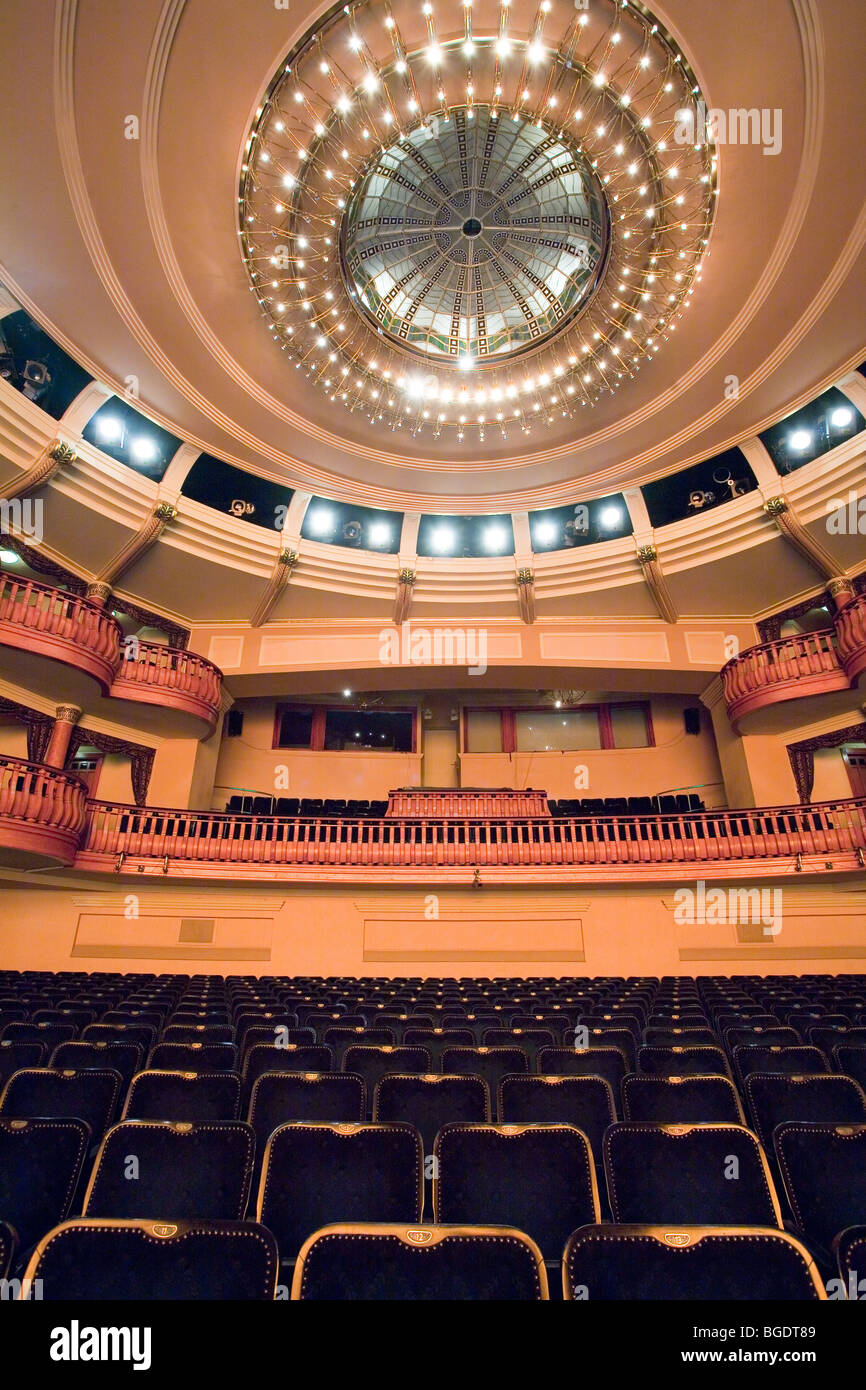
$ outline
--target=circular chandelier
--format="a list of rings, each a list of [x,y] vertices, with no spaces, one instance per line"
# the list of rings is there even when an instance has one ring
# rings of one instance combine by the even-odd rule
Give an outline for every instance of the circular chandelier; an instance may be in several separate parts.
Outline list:
[[[646,8],[626,0],[553,0],[441,0],[404,4],[363,0],[331,11],[306,34],[273,78],[245,142],[239,201],[239,238],[251,286],[276,343],[336,407],[359,413],[382,428],[481,441],[489,431],[527,434],[593,404],[651,362],[690,305],[709,240],[716,197],[716,157],[695,115],[702,96],[687,59]]]

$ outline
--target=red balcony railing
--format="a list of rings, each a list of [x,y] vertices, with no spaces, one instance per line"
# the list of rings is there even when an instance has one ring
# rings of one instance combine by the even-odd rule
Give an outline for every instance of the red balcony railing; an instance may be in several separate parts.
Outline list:
[[[4,642],[86,668],[107,687],[119,659],[121,630],[116,621],[100,607],[83,598],[29,579],[4,572],[0,576],[0,624],[8,625],[2,635]]]
[[[835,630],[822,629],[816,632],[797,634],[748,648],[726,664],[721,672],[729,716],[735,722],[753,710],[780,701],[820,692],[848,688],[849,680],[840,662]]]
[[[117,858],[162,860],[164,872],[195,865],[243,873],[241,866],[344,868],[399,868],[597,866],[685,866],[745,865],[784,860],[789,868],[796,856],[845,854],[857,862],[866,846],[866,803],[865,799],[755,810],[716,811],[684,815],[522,820],[431,820],[290,818],[139,808],[100,801],[89,803],[86,832],[76,864],[84,868],[117,867]]]
[[[834,619],[836,630],[839,656],[849,681],[853,684],[866,668],[866,594],[858,594],[836,612]]]
[[[136,699],[136,694],[144,695],[155,703],[169,703],[178,696],[191,706],[204,706],[212,719],[220,709],[222,672],[207,659],[188,651],[138,639],[124,644],[117,673],[111,691],[113,695]]]
[[[0,754],[0,848],[45,855],[70,863],[85,825],[86,791],[84,784],[73,775],[39,764]]]

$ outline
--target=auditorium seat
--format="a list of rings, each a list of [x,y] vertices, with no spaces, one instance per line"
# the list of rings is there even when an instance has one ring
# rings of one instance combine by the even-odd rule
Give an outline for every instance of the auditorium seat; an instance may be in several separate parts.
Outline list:
[[[495,1107],[499,1084],[505,1075],[530,1072],[529,1061],[525,1051],[515,1047],[499,1047],[491,1048],[482,1046],[473,1048],[464,1047],[450,1048],[443,1052],[441,1065],[443,1073],[458,1075],[472,1075],[481,1077],[487,1085],[491,1102],[491,1111]]]
[[[27,1118],[31,1117],[66,1118],[76,1117],[84,1121],[88,1127],[91,1145],[97,1145],[114,1118],[123,1089],[121,1074],[112,1069],[74,1071],[40,1068],[17,1071],[9,1080],[0,1099],[0,1114],[4,1118]]]
[[[87,1025],[82,1032],[81,1041],[94,1043],[103,1042],[127,1042],[136,1043],[142,1046],[146,1056],[151,1051],[156,1039],[157,1030],[153,1025],[143,1024],[115,1024],[98,1022]]]
[[[258,1043],[251,1046],[245,1054],[242,1072],[242,1093],[241,1102],[244,1109],[248,1107],[253,1088],[258,1078],[268,1072],[308,1072],[313,1073],[333,1071],[335,1062],[333,1049],[320,1045],[303,1045],[289,1044],[285,1046]]]
[[[846,1044],[833,1047],[832,1056],[835,1070],[851,1077],[866,1091],[866,1046],[851,1046]],[[0,1068],[2,1068],[2,1051],[0,1051]]]
[[[43,1043],[22,1041],[0,1040],[0,1096],[8,1079],[16,1070],[38,1068],[43,1065],[47,1054],[47,1046]]]
[[[729,1063],[721,1048],[708,1045],[697,1045],[689,1047],[679,1046],[664,1047],[642,1046],[637,1052],[637,1072],[646,1075],[664,1076],[679,1075],[730,1075]]]
[[[294,1301],[446,1301],[471,1300],[500,1301],[547,1300],[549,1284],[538,1247],[520,1231],[459,1225],[455,1226],[357,1225],[341,1224],[313,1234],[304,1245],[295,1268],[291,1296]]]
[[[255,1143],[252,1128],[241,1121],[205,1124],[184,1122],[126,1120],[111,1128],[99,1148],[83,1206],[83,1215],[122,1218],[159,1217],[167,1221],[202,1217],[214,1220],[241,1220],[245,1214],[252,1174]]]
[[[362,1077],[345,1073],[303,1073],[270,1071],[258,1076],[252,1088],[247,1119],[255,1131],[258,1157],[263,1155],[266,1143],[276,1128],[290,1122],[358,1123],[364,1120],[366,1111],[366,1093]]]
[[[111,1300],[128,1301],[173,1300],[195,1301],[224,1300],[237,1301],[274,1300],[278,1267],[277,1246],[270,1231],[252,1222],[189,1220],[157,1221],[77,1218],[60,1225],[41,1241],[27,1269],[26,1278],[41,1281],[40,1297],[47,1301]]]
[[[839,1274],[845,1294],[849,1299],[861,1301],[866,1297],[866,1224],[858,1224],[843,1231],[836,1237],[834,1248]]]
[[[567,1236],[575,1227],[599,1220],[599,1203],[593,1159],[587,1138],[575,1127],[561,1124],[489,1125],[447,1124],[437,1134],[434,1150],[438,1163],[433,1175],[435,1221],[447,1224],[475,1222],[486,1225],[505,1225],[524,1232],[538,1245],[546,1262],[560,1261]]]
[[[540,1051],[537,1059],[538,1071],[540,1075],[601,1076],[609,1083],[615,1097],[619,1094],[622,1081],[629,1070],[626,1057],[621,1048],[610,1046],[596,1046],[584,1049],[564,1048],[550,1048]]]
[[[491,1119],[491,1099],[485,1082],[478,1076],[431,1074],[401,1076],[389,1073],[376,1084],[371,1115],[374,1122],[402,1122],[413,1126],[421,1133],[425,1157],[433,1153],[435,1137],[441,1127],[450,1122],[489,1123]]]
[[[74,1070],[78,1071],[109,1068],[120,1073],[124,1091],[135,1073],[143,1065],[144,1049],[140,1044],[130,1042],[72,1041],[59,1044],[51,1054],[48,1065],[53,1068]]]
[[[361,1076],[365,1084],[368,1112],[371,1113],[376,1084],[387,1074],[417,1074],[430,1073],[433,1064],[429,1050],[420,1046],[391,1045],[375,1046],[353,1045],[346,1050],[343,1057],[342,1069],[346,1072]]]
[[[165,1026],[160,1036],[161,1043],[235,1043],[235,1031],[232,1025],[225,1023],[201,1023],[197,1024],[177,1022],[172,1021]]]
[[[610,1127],[603,1138],[604,1168],[612,1215],[615,1223],[733,1225],[782,1226],[779,1204],[766,1159],[754,1135],[743,1126],[718,1124],[662,1124],[621,1122]]]
[[[237,1054],[235,1045],[227,1043],[167,1043],[156,1043],[147,1061],[147,1069],[178,1071],[232,1071],[236,1070]]]
[[[863,1223],[866,1216],[866,1123],[845,1124],[793,1122],[780,1124],[775,1129],[773,1139],[778,1164],[787,1197],[797,1225],[806,1238],[829,1252],[835,1237],[848,1227]]]
[[[19,1255],[23,1255],[49,1230],[67,1217],[72,1207],[89,1147],[90,1135],[86,1124],[77,1118],[55,1119],[39,1118],[15,1119],[4,1116],[0,1119],[0,1221],[9,1223],[16,1233]]]
[[[282,1263],[294,1263],[305,1241],[321,1227],[340,1222],[385,1221],[416,1223],[421,1220],[423,1208],[423,1151],[420,1133],[409,1124],[337,1124],[304,1122],[283,1124],[272,1133],[265,1151],[255,1217],[276,1236]]]
[[[599,1076],[578,1077],[515,1075],[503,1078],[498,1089],[498,1120],[503,1124],[526,1123],[555,1123],[571,1125],[579,1129],[589,1141],[597,1169],[601,1168],[602,1140],[606,1128],[617,1120],[615,1095],[609,1083]]]
[[[654,1122],[664,1124],[691,1123],[725,1123],[737,1125],[745,1125],[745,1118],[738,1094],[731,1080],[723,1076],[660,1077],[634,1074],[625,1077],[622,1084],[622,1111],[625,1119],[636,1122]]]
[[[744,1082],[744,1093],[755,1130],[768,1153],[772,1152],[773,1134],[777,1125],[788,1122],[860,1123],[866,1120],[866,1096],[856,1082],[847,1077],[822,1073],[798,1075],[785,1075],[764,1072],[751,1074]]]
[[[74,1023],[55,1023],[11,1022],[3,1029],[3,1040],[41,1042],[45,1044],[49,1054],[62,1042],[71,1041],[76,1037],[78,1030]]]
[[[825,1055],[815,1047],[804,1045],[748,1045],[736,1047],[733,1052],[733,1061],[736,1074],[742,1082],[754,1072],[773,1072],[787,1075],[824,1072],[828,1072],[830,1068]]]
[[[812,1257],[799,1241],[781,1231],[756,1228],[680,1227],[673,1230],[642,1225],[587,1226],[574,1232],[568,1242],[563,1263],[563,1288],[566,1301],[707,1300],[734,1300],[813,1301],[827,1298]]]
[[[233,1120],[238,1117],[240,1101],[240,1077],[234,1072],[191,1072],[148,1070],[137,1073],[132,1079],[121,1116],[121,1120],[169,1120],[202,1123]]]

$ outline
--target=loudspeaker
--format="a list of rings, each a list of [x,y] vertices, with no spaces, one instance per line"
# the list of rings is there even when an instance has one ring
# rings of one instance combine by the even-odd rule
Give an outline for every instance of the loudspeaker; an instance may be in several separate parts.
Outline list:
[[[235,737],[239,737],[242,733],[244,716],[243,711],[233,708],[228,711],[225,722],[225,736],[230,738]]]
[[[685,733],[691,735],[699,735],[701,726],[700,707],[686,707],[683,711]]]

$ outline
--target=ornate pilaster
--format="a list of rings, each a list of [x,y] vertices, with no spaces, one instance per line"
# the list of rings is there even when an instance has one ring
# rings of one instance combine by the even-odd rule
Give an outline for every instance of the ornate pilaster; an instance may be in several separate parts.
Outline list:
[[[678,621],[677,610],[658,560],[657,548],[653,545],[644,545],[637,548],[637,559],[642,569],[644,580],[652,595],[660,616],[667,622],[672,624]]]
[[[80,707],[73,705],[61,705],[56,708],[55,718],[43,759],[45,765],[60,769],[64,768],[73,730],[84,713]]]
[[[763,508],[765,514],[773,520],[788,543],[812,565],[824,579],[829,580],[845,577],[840,565],[833,557],[802,524],[787,499],[781,496],[775,496],[766,501]]]
[[[159,539],[167,525],[174,521],[178,514],[178,509],[171,503],[161,501],[156,504],[153,511],[139,530],[113,558],[107,563],[96,577],[101,583],[110,587],[115,586],[120,577]]]
[[[847,577],[840,577],[829,581],[827,588],[828,594],[833,601],[837,609],[840,609],[855,596],[855,592],[853,580]]]
[[[31,466],[19,475],[17,479],[10,480],[3,486],[3,495],[6,500],[11,500],[34,492],[44,485],[63,465],[73,463],[77,456],[73,448],[57,437],[42,450]]]
[[[415,572],[408,568],[400,569],[394,611],[394,622],[397,626],[408,620],[411,608],[413,587],[415,582]]]
[[[516,581],[520,614],[522,621],[529,626],[534,623],[536,616],[535,594],[534,587],[534,576],[531,568],[518,568],[516,575]]]
[[[259,627],[265,623],[278,599],[289,583],[298,560],[298,552],[293,549],[285,548],[280,550],[269,582],[250,619],[252,628]]]

